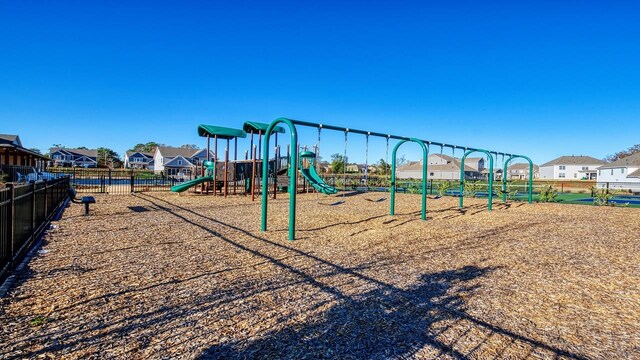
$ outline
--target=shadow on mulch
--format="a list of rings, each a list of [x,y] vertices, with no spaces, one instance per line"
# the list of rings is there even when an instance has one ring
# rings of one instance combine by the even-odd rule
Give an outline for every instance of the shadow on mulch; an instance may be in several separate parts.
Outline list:
[[[201,353],[200,358],[340,358],[366,359],[410,356],[425,347],[430,347],[444,354],[460,359],[470,358],[491,337],[496,334],[508,338],[512,344],[517,342],[529,346],[531,352],[544,352],[553,356],[583,359],[581,355],[555,347],[484,321],[465,312],[465,297],[477,290],[476,286],[468,283],[489,273],[496,268],[468,266],[458,269],[423,275],[419,283],[408,289],[402,289],[292,247],[287,246],[256,235],[239,227],[211,218],[152,196],[138,196],[190,224],[208,231],[222,240],[238,248],[249,252],[298,275],[306,282],[335,297],[340,303],[327,311],[319,321],[307,324],[296,324],[283,330],[277,331],[255,340],[232,342],[212,346]],[[157,202],[162,202],[217,224],[243,233],[265,244],[285,249],[335,269],[336,273],[346,274],[371,283],[376,289],[361,295],[353,296],[346,295],[337,288],[321,283],[303,271],[230,239],[219,233],[190,220]],[[463,320],[487,335],[484,340],[470,350],[463,353],[453,348],[457,340],[449,344],[437,338],[449,328],[440,329],[438,325],[442,320],[453,324]]]

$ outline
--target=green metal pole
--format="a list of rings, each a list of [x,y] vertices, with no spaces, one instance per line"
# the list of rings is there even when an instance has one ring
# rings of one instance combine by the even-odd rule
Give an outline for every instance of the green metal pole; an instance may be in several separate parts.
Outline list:
[[[493,192],[493,158],[491,154],[486,150],[478,149],[480,150],[469,150],[465,152],[461,160],[460,181],[460,191],[459,208],[463,207],[464,178],[464,162],[467,156],[474,152],[481,152],[487,155],[489,159],[490,166],[489,167],[489,172],[488,195],[488,210],[490,211],[492,210]]]
[[[492,210],[493,196],[493,176],[494,178],[493,169],[493,157],[489,152],[485,151],[484,151],[487,155],[489,159],[490,165],[489,177],[488,194],[488,210],[490,211]]]
[[[410,140],[417,143],[422,146],[423,154],[423,167],[422,196],[422,202],[421,219],[426,221],[426,210],[427,188],[427,178],[428,156],[428,150],[424,142],[418,139],[413,138]]]
[[[428,150],[423,141],[412,137],[409,141],[417,143],[422,147],[423,153],[423,165],[422,198],[421,219],[426,221],[426,209],[427,187],[427,178],[428,156]],[[407,140],[402,140],[395,145],[392,154],[391,184],[390,214],[391,215],[395,215],[396,170],[396,165],[397,151],[401,145],[407,142]]]
[[[459,202],[459,208],[463,208],[463,201],[465,174],[464,167],[464,163],[466,156],[470,153],[468,152],[462,155],[464,156],[461,159],[460,181]]]
[[[502,189],[502,200],[505,204],[507,196],[506,194],[507,182],[507,174],[508,164],[513,157],[514,156],[511,156],[506,159],[504,163],[503,170]]]
[[[390,184],[391,188],[390,203],[390,215],[395,215],[395,204],[396,182],[396,157],[399,146],[406,142],[406,140],[402,140],[395,145],[392,154],[391,176],[391,180]]]
[[[291,120],[284,118],[278,118],[270,124],[265,133],[265,140],[263,146],[263,154],[262,201],[261,231],[266,231],[267,229],[268,175],[268,162],[269,138],[274,128],[280,123],[285,123],[289,128],[291,135],[291,146],[295,147],[297,143],[297,131]],[[289,214],[289,240],[295,240],[296,196],[297,190],[295,184],[296,184],[298,153],[292,151],[290,162],[293,166],[289,171],[290,180],[289,191],[290,195]]]
[[[506,186],[506,178],[505,176],[509,162],[516,158],[520,158],[525,160],[529,163],[529,167],[530,173],[529,171],[528,188],[527,194],[528,192],[528,203],[531,204],[532,202],[533,177],[534,176],[533,171],[533,162],[529,157],[521,155],[512,155],[504,162],[503,175],[503,202],[506,202],[506,192],[505,194]]]
[[[529,180],[528,199],[528,203],[531,204],[532,202],[532,197],[533,181],[534,171],[533,164],[531,160],[527,158],[529,161],[529,167],[530,171],[529,176]]]

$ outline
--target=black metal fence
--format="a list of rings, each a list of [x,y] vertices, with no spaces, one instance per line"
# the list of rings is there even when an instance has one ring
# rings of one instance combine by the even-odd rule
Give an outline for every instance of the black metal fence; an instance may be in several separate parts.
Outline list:
[[[156,174],[150,171],[143,170],[121,169],[78,168],[50,168],[46,170],[58,177],[69,177],[70,185],[80,193],[100,193],[122,195],[130,194],[134,192],[165,191],[169,191],[172,186],[195,178],[195,174],[177,175],[166,176],[162,173]]]
[[[33,181],[37,180],[37,172],[35,168],[30,166],[4,165],[0,165],[0,181],[7,182],[16,182]]]
[[[0,281],[19,262],[33,243],[43,231],[53,215],[65,201],[70,183],[66,177],[47,181],[34,182],[23,185],[16,185],[8,184],[6,188],[0,189]]]

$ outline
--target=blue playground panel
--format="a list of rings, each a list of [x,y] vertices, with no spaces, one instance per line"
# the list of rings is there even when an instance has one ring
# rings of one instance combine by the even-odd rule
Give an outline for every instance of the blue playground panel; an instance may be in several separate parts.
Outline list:
[[[614,197],[617,199],[627,199],[633,201],[640,201],[640,196],[630,195],[618,195]]]
[[[629,197],[624,196],[626,197],[619,197],[613,198],[609,200],[609,203],[621,204],[640,205],[640,200],[636,196],[635,199],[628,199]],[[594,202],[594,198],[586,198],[582,199],[577,199],[572,201],[581,202],[587,202],[592,203]]]
[[[458,190],[447,190],[445,193],[445,195],[452,196],[460,196],[460,191]],[[476,197],[488,197],[488,192],[486,191],[481,191],[476,193]],[[494,196],[498,196],[498,194],[494,193]]]

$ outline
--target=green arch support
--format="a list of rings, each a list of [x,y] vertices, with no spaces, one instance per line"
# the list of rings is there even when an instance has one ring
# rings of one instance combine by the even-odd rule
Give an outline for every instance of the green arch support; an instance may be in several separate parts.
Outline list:
[[[477,152],[485,153],[488,157],[490,165],[489,168],[489,173],[488,196],[488,210],[491,211],[492,209],[493,193],[493,157],[489,151],[481,149],[476,150],[469,150],[465,152],[461,160],[460,181],[459,208],[463,208],[464,190],[464,185],[465,177],[464,164],[466,157],[472,153]]]
[[[511,155],[504,163],[502,181],[502,201],[506,203],[506,197],[507,175],[507,170],[509,162],[517,158],[519,158],[527,160],[529,164],[529,168],[528,191],[528,203],[531,204],[532,202],[533,177],[534,174],[533,169],[533,163],[531,159],[525,156],[521,155]]]
[[[408,140],[402,140],[396,144],[392,152],[391,179],[390,213],[390,215],[394,215],[395,211],[395,203],[396,181],[396,160],[398,147],[407,142],[411,142],[418,143],[422,147],[423,153],[423,168],[422,197],[422,206],[421,219],[426,221],[426,207],[427,185],[427,175],[428,153],[428,149],[424,142],[415,138],[411,138]]]
[[[289,211],[289,240],[295,240],[296,192],[296,183],[298,156],[296,149],[297,141],[297,133],[296,128],[290,119],[281,117],[275,120],[270,124],[265,132],[263,147],[262,196],[262,204],[261,229],[263,232],[267,230],[267,213],[268,191],[268,162],[269,140],[271,134],[276,126],[280,123],[286,124],[289,128],[291,135],[291,155],[290,164],[294,164],[295,168],[289,169],[290,177],[289,194],[290,198]]]

